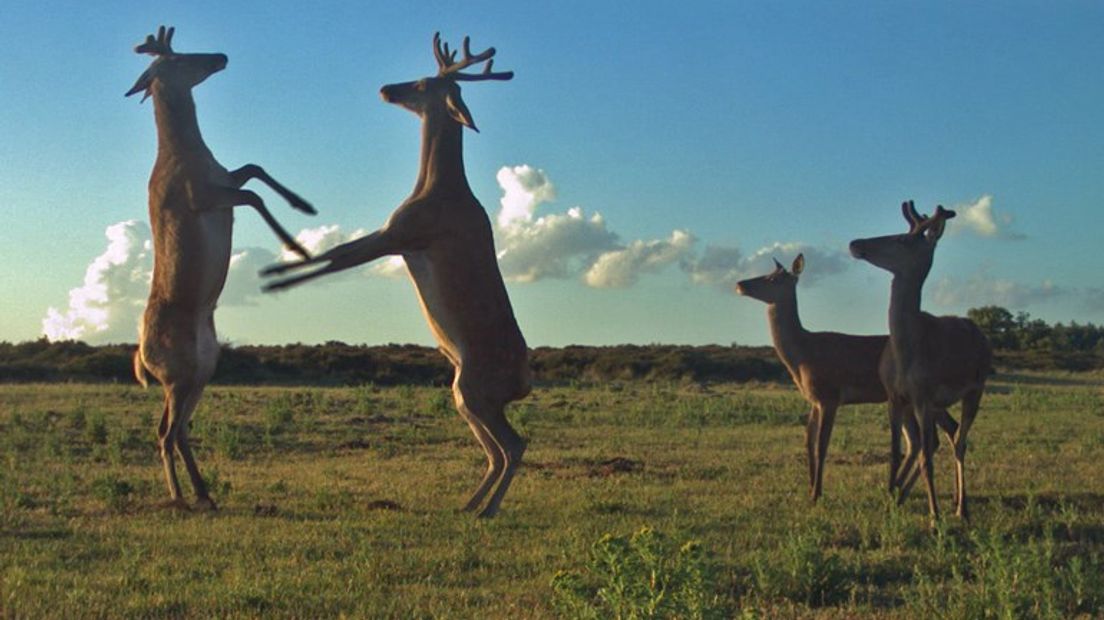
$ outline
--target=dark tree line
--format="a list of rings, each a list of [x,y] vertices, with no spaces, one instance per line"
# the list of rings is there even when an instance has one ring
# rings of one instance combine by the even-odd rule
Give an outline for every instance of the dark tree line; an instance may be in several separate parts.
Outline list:
[[[1045,369],[1052,368],[1078,370],[1104,367],[1104,326],[1098,326],[1091,323],[1080,324],[1076,322],[1049,324],[1040,319],[1034,319],[1026,312],[1013,313],[1007,309],[999,306],[987,306],[968,310],[967,315],[981,328],[998,354],[998,364],[1028,368]]]
[[[350,345],[338,341],[318,345],[224,346],[214,382],[224,384],[308,384],[319,385],[398,384],[449,385],[453,369],[435,349],[413,345]],[[540,384],[595,383],[632,380],[715,382],[788,382],[788,375],[769,347],[648,345],[537,347],[530,358],[535,381]],[[979,325],[994,347],[998,369],[1078,370],[1104,368],[1104,327],[1073,322],[1050,325],[1025,313],[1014,314],[999,306],[970,309],[967,315]],[[43,339],[18,343],[0,342],[0,382],[60,381],[134,381],[131,358],[135,345],[120,344],[93,346],[77,341],[50,342]]]
[[[213,382],[224,384],[302,384],[321,385],[395,384],[449,385],[452,379],[452,367],[436,349],[413,345],[350,345],[338,341],[318,345],[224,346]],[[783,381],[788,378],[769,347],[708,346],[622,345],[605,347],[571,346],[562,348],[540,347],[532,350],[531,363],[535,381],[542,384],[595,383],[610,381],[639,380],[714,382]],[[104,381],[133,382],[132,357],[135,345],[91,346],[82,342],[50,342],[43,339],[14,344],[0,341],[0,381]]]

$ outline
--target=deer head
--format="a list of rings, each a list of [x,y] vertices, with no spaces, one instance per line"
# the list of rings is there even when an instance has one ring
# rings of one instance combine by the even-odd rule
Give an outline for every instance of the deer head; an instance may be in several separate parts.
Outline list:
[[[381,88],[381,96],[384,101],[402,106],[424,119],[449,119],[478,132],[470,112],[462,99],[458,81],[509,80],[513,78],[513,71],[497,72],[492,71],[495,49],[492,47],[478,54],[470,54],[470,37],[465,37],[462,44],[463,58],[456,60],[456,50],[450,51],[447,43],[442,45],[439,32],[433,38],[434,54],[438,64],[438,74],[434,77],[429,77],[414,81],[387,85]],[[460,73],[464,68],[486,61],[485,69],[479,74]]]
[[[775,259],[775,270],[769,274],[754,278],[740,281],[736,285],[735,290],[738,294],[750,297],[769,304],[774,304],[794,299],[796,295],[796,287],[798,279],[804,268],[804,261],[803,254],[799,254],[792,263],[791,270],[788,271]]]
[[[160,26],[156,38],[151,33],[144,42],[135,47],[135,53],[154,55],[154,60],[125,96],[130,96],[144,91],[142,101],[149,97],[155,84],[170,91],[187,92],[211,75],[226,67],[228,60],[226,54],[214,53],[203,53],[181,54],[173,52],[171,45],[174,29]]]
[[[866,261],[895,275],[910,275],[922,278],[926,276],[931,266],[936,245],[944,231],[946,221],[954,217],[956,213],[939,205],[931,217],[919,214],[911,200],[902,203],[902,213],[910,227],[908,233],[854,240],[850,244],[850,252],[855,257]]]

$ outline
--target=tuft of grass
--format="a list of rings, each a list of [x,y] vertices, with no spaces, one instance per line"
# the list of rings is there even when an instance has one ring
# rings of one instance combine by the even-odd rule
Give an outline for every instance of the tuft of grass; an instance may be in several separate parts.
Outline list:
[[[830,549],[825,530],[815,527],[796,529],[780,547],[767,554],[760,554],[754,565],[754,589],[758,595],[771,599],[783,598],[812,607],[831,605],[844,599],[849,575],[840,556]]]
[[[1101,578],[1102,564],[1098,555],[1063,557],[1053,537],[1017,539],[1007,533],[991,529],[981,529],[970,534],[965,549],[952,542],[954,560],[950,565],[950,575],[943,574],[939,569],[934,570],[918,565],[914,570],[915,589],[908,596],[909,607],[919,615],[941,618],[998,618],[1057,619],[1073,617],[1079,614],[1098,614],[1104,601],[1104,583]]]
[[[130,505],[135,488],[131,482],[115,474],[105,474],[94,479],[91,484],[91,494],[97,499],[109,510],[115,512],[124,512]]]
[[[618,618],[660,618],[717,619],[729,617],[718,587],[715,571],[700,541],[692,540],[679,544],[651,527],[645,526],[628,535],[605,534],[591,546],[588,561],[582,569],[558,571],[551,580],[554,604],[564,617],[587,619]]]

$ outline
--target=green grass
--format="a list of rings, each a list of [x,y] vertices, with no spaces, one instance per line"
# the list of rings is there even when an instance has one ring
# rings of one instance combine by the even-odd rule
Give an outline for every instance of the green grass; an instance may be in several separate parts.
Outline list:
[[[888,431],[882,406],[846,407],[837,420],[821,504],[811,507],[806,498],[802,418],[807,407],[792,389],[773,386],[710,386],[636,383],[541,389],[509,410],[512,422],[531,441],[526,460],[497,518],[483,522],[457,512],[484,472],[483,455],[442,388],[209,388],[196,413],[192,434],[200,465],[221,508],[216,514],[180,514],[157,507],[167,498],[154,438],[160,411],[159,390],[117,385],[0,385],[0,617],[538,617],[824,617],[1062,618],[1104,616],[1104,379],[1099,375],[1005,375],[993,381],[973,430],[967,466],[974,521],[967,526],[948,515],[934,533],[927,528],[926,503],[920,488],[898,509],[885,496]],[[936,459],[941,507],[952,513],[953,462],[945,442]]]

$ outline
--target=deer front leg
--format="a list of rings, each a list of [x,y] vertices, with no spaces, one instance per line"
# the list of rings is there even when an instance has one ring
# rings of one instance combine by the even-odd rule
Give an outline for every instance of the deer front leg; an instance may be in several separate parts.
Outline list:
[[[233,208],[239,206],[251,206],[259,213],[276,235],[288,248],[306,259],[310,258],[309,254],[282,226],[272,215],[265,205],[262,198],[252,191],[220,186],[208,189],[214,194],[213,201],[216,208]],[[193,200],[191,204],[199,204],[198,201]]]
[[[818,424],[816,431],[816,464],[814,485],[811,499],[816,502],[822,494],[823,472],[838,404],[832,401],[822,401],[818,406],[819,411]]]
[[[288,189],[270,176],[261,166],[254,164],[248,164],[228,173],[236,189],[240,189],[249,179],[256,179],[266,184],[289,203],[293,208],[312,215],[317,213],[315,208],[297,194]]]
[[[902,473],[900,472],[903,457],[901,447],[902,432],[906,413],[903,403],[890,398],[888,405],[890,436],[889,480],[888,489],[891,495],[897,494],[901,484]]]
[[[273,282],[262,289],[267,292],[288,288],[327,274],[341,271],[390,255],[399,254],[403,251],[390,234],[382,228],[362,238],[345,243],[317,256],[300,261],[273,265],[261,271],[261,276],[269,276],[281,274],[285,272],[320,263],[327,263],[322,267],[311,272]]]
[[[813,498],[816,478],[816,455],[815,450],[816,434],[816,430],[819,425],[818,420],[817,409],[815,405],[810,408],[807,419],[805,433],[810,498]]]

